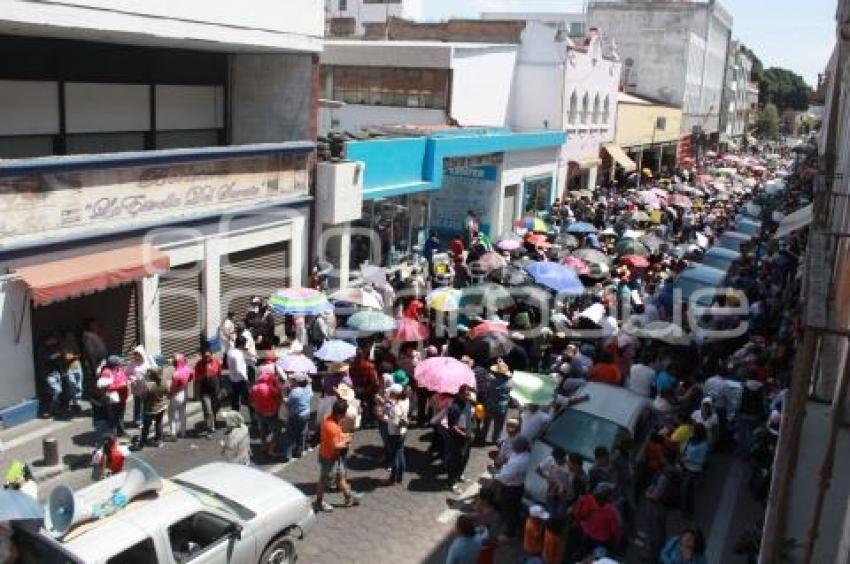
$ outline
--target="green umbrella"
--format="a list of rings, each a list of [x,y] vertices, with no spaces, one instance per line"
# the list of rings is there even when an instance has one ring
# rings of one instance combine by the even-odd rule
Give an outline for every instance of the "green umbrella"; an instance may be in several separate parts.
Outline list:
[[[374,333],[391,331],[396,328],[396,321],[390,316],[384,313],[375,311],[359,311],[351,316],[348,320],[347,326],[360,332],[369,333]]]
[[[637,239],[627,238],[628,239],[623,239],[618,242],[615,248],[618,255],[629,255],[648,256],[651,254],[647,247]]]
[[[514,371],[511,381],[511,390],[510,395],[514,399],[521,405],[531,404],[544,405],[549,405],[555,398],[556,381],[550,374],[540,374],[518,371]]]
[[[482,308],[487,311],[496,311],[508,308],[514,305],[514,300],[511,294],[504,286],[494,283],[485,283],[469,287],[464,289],[460,301],[460,308]]]

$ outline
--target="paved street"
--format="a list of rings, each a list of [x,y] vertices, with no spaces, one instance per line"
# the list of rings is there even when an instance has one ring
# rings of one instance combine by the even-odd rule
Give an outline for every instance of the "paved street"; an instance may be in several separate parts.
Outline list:
[[[446,491],[438,468],[426,455],[428,432],[416,428],[409,433],[407,445],[409,471],[401,487],[385,486],[387,473],[380,465],[379,437],[374,429],[356,432],[350,460],[352,482],[355,489],[366,494],[360,507],[349,509],[338,508],[331,513],[321,514],[314,530],[299,546],[301,562],[319,564],[344,562],[371,564],[378,562],[413,563],[443,563],[453,522],[465,505],[463,500],[477,493],[477,484],[471,480],[462,496],[455,496]],[[697,500],[697,523],[707,534],[709,563],[744,562],[731,550],[740,533],[751,526],[760,510],[746,490],[748,467],[725,453],[714,456],[699,489]],[[88,418],[78,418],[70,421],[38,421],[0,433],[6,448],[6,458],[40,459],[41,437],[49,435],[58,438],[64,462],[71,470],[42,483],[40,494],[45,498],[53,486],[60,482],[79,488],[90,482],[88,463],[92,437]],[[220,459],[218,441],[191,438],[156,449],[146,449],[140,454],[166,477],[204,463]],[[257,457],[259,466],[293,483],[307,495],[314,495],[317,470],[314,452],[309,452],[302,459],[283,464]],[[479,478],[485,471],[488,460],[485,448],[475,448],[472,453],[466,476]],[[518,544],[500,549],[497,561],[501,564],[521,562],[524,557]],[[645,561],[641,549],[630,544],[624,561],[637,563]],[[684,523],[675,511],[668,526],[672,533]],[[190,407],[190,422],[199,420],[197,405]],[[334,494],[328,500],[333,504],[341,502]]]

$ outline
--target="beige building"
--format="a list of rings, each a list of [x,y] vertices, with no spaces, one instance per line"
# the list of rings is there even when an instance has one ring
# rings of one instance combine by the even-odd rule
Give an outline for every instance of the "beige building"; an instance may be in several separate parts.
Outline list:
[[[615,177],[619,174],[628,173],[634,170],[649,168],[654,174],[665,168],[671,169],[677,165],[677,147],[679,139],[682,116],[681,108],[620,92],[617,108],[615,143],[602,146],[601,157],[603,161],[602,169]]]

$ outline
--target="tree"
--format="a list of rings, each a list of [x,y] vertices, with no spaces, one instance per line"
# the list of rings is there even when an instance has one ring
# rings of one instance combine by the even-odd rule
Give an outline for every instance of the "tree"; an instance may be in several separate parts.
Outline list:
[[[762,78],[759,84],[760,90],[760,104],[774,103],[780,112],[787,110],[805,111],[808,107],[808,101],[812,91],[811,87],[807,85],[802,77],[792,71],[776,67],[772,67],[765,70],[762,74]]]
[[[756,122],[756,132],[758,136],[767,139],[777,139],[779,135],[780,118],[778,109],[776,105],[772,103],[767,103],[759,113]]]

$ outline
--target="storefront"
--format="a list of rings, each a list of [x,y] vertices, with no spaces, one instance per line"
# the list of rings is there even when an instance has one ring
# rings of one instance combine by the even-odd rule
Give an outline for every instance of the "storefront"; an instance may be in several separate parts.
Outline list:
[[[428,227],[431,223],[431,197],[429,192],[420,193],[367,200],[363,202],[361,219],[353,223],[359,232],[372,232],[375,236],[355,235],[352,240],[352,261],[354,265],[359,265],[375,256],[381,256],[381,266],[390,266],[407,257],[412,253],[415,247],[421,248],[428,236]],[[377,249],[372,249],[373,244],[380,244],[380,253],[376,253]]]
[[[6,274],[0,278],[0,356],[8,368],[0,393],[0,410],[34,397],[40,377],[38,357],[43,340],[54,332],[80,345],[79,337],[86,323],[93,319],[109,353],[125,355],[140,343],[152,354],[196,354],[202,342],[216,342],[217,326],[228,309],[243,317],[250,296],[268,296],[276,289],[303,281],[306,251],[305,231],[310,202],[307,179],[307,159],[312,143],[292,143],[24,160],[0,164],[0,219],[5,237],[0,252],[0,266]]]

